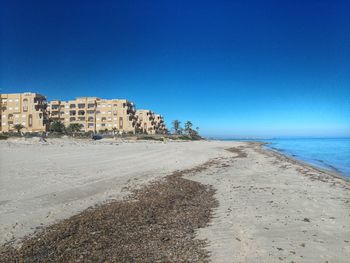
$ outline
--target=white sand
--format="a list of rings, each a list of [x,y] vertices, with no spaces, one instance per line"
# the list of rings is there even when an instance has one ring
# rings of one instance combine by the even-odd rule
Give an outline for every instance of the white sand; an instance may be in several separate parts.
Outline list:
[[[0,243],[32,233],[36,227],[54,222],[59,219],[65,218],[100,202],[112,199],[120,199],[128,193],[124,188],[131,187],[168,174],[175,170],[190,168],[195,165],[201,164],[210,158],[228,155],[219,144],[212,142],[171,142],[165,143],[152,141],[148,142],[125,142],[105,139],[100,141],[96,141],[64,139],[52,139],[45,143],[39,143],[38,139],[13,139],[6,141],[0,141],[1,152],[0,161]]]
[[[221,163],[205,172],[187,177],[193,180],[212,185],[218,190],[216,196],[220,204],[216,211],[210,226],[199,231],[198,238],[208,238],[212,262],[346,262],[350,262],[350,186],[349,182],[334,177],[328,174],[271,152],[264,151],[258,146],[246,146],[241,149],[248,154],[247,158],[221,158]]]
[[[123,187],[134,187],[167,174],[178,169],[191,168],[215,157],[218,162],[207,170],[188,176],[190,179],[213,185],[217,190],[216,198],[220,202],[210,226],[198,231],[198,238],[208,238],[212,262],[221,262],[347,262],[350,257],[350,186],[348,182],[334,177],[283,157],[264,151],[259,147],[237,142],[171,142],[166,144],[158,142],[117,142],[113,140],[103,140],[97,142],[65,139],[67,140],[51,140],[43,145],[34,140],[1,141],[0,175],[0,234],[1,242],[31,233],[41,224],[45,225],[67,217],[92,205],[111,199],[121,199],[127,192]],[[230,147],[242,147],[242,151],[248,154],[247,158],[236,158],[237,154],[223,150]]]

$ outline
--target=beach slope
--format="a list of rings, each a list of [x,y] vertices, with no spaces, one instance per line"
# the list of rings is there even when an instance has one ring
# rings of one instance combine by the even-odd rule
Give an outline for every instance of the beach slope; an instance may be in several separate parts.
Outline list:
[[[209,253],[211,262],[273,262],[277,261],[298,262],[346,262],[350,255],[350,183],[338,176],[312,167],[263,148],[259,143],[209,141],[189,142],[142,142],[103,140],[98,142],[68,139],[49,140],[46,144],[32,140],[18,140],[1,141],[0,237],[2,243],[9,241],[17,241],[21,238],[54,223],[77,214],[94,205],[121,200],[134,189],[165,178],[176,171],[187,181],[172,181],[172,196],[182,196],[182,200],[187,200],[183,193],[178,195],[191,180],[199,184],[194,186],[203,194],[205,190],[204,185],[209,185],[215,192],[214,196],[216,204],[210,213],[205,212],[206,217],[210,216],[209,224],[193,224],[196,239],[206,241],[201,243]],[[196,213],[201,214],[198,209],[203,206],[197,204]],[[192,218],[190,210],[186,210],[186,215]],[[165,239],[171,242],[171,235]],[[146,237],[142,243],[148,243]],[[176,251],[171,254],[176,256]]]

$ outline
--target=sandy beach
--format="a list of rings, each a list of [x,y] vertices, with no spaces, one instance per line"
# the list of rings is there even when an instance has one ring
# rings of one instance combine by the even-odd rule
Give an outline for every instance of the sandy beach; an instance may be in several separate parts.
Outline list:
[[[42,144],[36,139],[12,139],[0,142],[1,151],[0,166],[0,242],[18,241],[22,237],[32,234],[37,230],[79,213],[89,207],[106,202],[123,199],[134,189],[161,179],[175,171],[187,170],[183,178],[213,187],[218,205],[213,211],[213,216],[207,227],[202,227],[196,230],[196,239],[207,240],[205,249],[210,252],[209,262],[347,262],[350,257],[350,184],[347,180],[265,149],[258,143],[211,141],[181,142],[131,141],[108,139],[93,141],[68,139],[51,139]],[[206,169],[190,169],[204,164]]]

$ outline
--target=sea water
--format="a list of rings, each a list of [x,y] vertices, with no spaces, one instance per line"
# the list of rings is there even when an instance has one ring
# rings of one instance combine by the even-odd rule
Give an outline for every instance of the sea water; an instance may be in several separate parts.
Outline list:
[[[336,171],[350,178],[350,138],[278,138],[274,139],[255,139],[251,141],[260,141],[269,143],[265,146],[274,149],[294,158],[325,169]]]

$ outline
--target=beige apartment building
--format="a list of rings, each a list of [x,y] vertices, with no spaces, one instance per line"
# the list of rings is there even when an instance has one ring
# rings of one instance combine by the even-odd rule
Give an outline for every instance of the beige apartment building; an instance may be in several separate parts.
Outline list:
[[[43,132],[48,130],[49,121],[61,121],[66,127],[73,123],[78,123],[82,125],[82,131],[91,132],[112,131],[118,133],[132,133],[141,132],[149,134],[154,134],[158,133],[163,134],[167,132],[163,117],[148,110],[136,110],[133,103],[125,99],[103,99],[95,97],[79,97],[74,100],[65,101],[53,100],[47,104],[45,96],[35,93],[20,93],[16,94],[0,94],[0,131],[3,132],[15,131],[14,125],[19,124],[24,125],[23,132]]]
[[[155,120],[156,124],[155,125],[155,129],[156,133],[161,134],[166,134],[168,131],[165,124],[163,116],[159,114],[155,114],[154,117],[155,115]]]
[[[86,132],[113,131],[121,133],[135,133],[136,129],[135,107],[133,103],[124,99],[102,99],[94,97],[79,97],[74,100],[66,101],[62,101],[56,100],[49,103],[50,120],[62,121],[66,127],[67,126],[72,123],[78,123],[82,125],[82,130]]]
[[[155,117],[153,112],[149,110],[139,109],[141,110],[136,110],[137,122],[138,126],[137,127],[139,132],[144,133],[151,134],[155,134],[155,126],[156,122],[155,121]]]
[[[139,109],[141,110],[136,110],[137,122],[137,128],[139,132],[150,134],[165,134],[167,131],[164,119],[161,115],[155,113],[149,110]]]
[[[0,94],[0,131],[3,132],[15,131],[14,125],[19,124],[23,125],[25,127],[21,130],[24,132],[41,132],[46,131],[48,123],[48,117],[47,108],[46,97],[40,94],[27,92],[29,93],[4,94]]]
[[[97,101],[96,120],[96,130],[99,131],[107,130],[109,131],[113,130],[122,133],[136,133],[136,119],[135,115],[136,111],[133,103],[127,100],[123,99],[110,99],[112,100],[105,99],[101,99]]]

